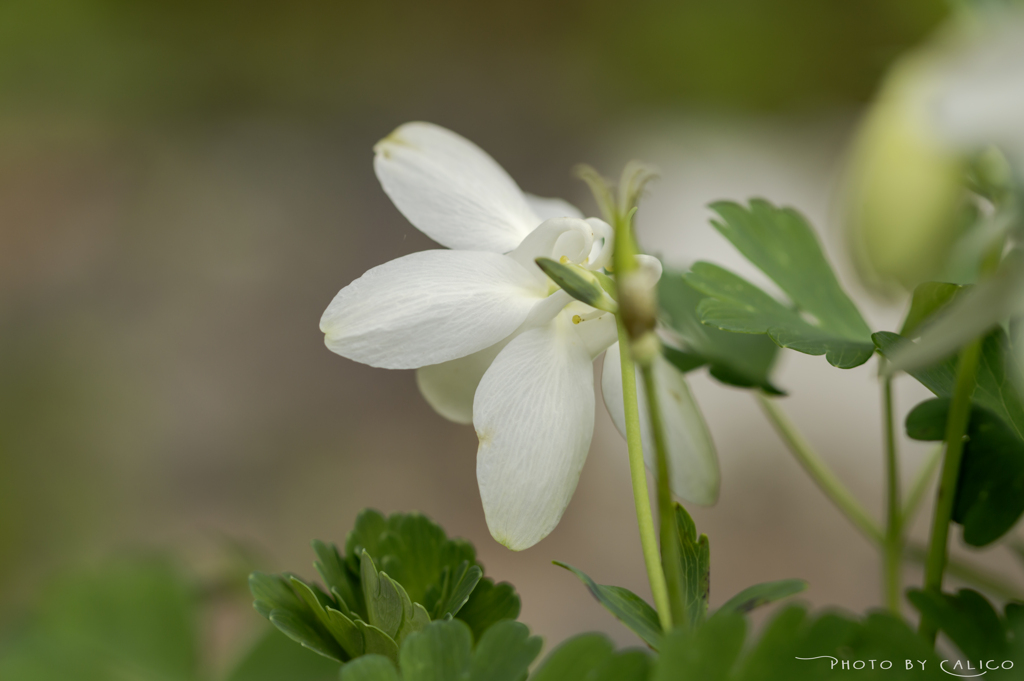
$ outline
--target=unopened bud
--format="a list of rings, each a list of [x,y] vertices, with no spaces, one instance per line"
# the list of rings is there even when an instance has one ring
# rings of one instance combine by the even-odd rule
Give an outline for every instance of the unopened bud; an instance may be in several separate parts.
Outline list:
[[[619,277],[617,282],[619,294],[619,299],[622,319],[631,340],[637,340],[653,330],[656,324],[657,304],[655,289],[652,285],[650,275],[642,270],[634,270]]]

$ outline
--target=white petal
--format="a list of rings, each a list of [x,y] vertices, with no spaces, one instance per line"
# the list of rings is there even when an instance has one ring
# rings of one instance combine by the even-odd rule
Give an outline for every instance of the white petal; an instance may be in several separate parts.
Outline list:
[[[507,255],[532,272],[542,281],[548,281],[547,277],[536,264],[536,259],[542,257],[575,263],[583,261],[592,250],[595,237],[593,227],[586,221],[575,218],[553,218],[543,222],[522,241],[517,248]]]
[[[617,341],[617,330],[615,317],[612,313],[602,312],[579,301],[574,301],[565,307],[564,315],[573,323],[591,358],[595,359],[611,345]]]
[[[720,475],[716,453],[708,428],[683,376],[669,362],[659,355],[655,360],[654,366],[659,402],[661,407],[669,458],[670,486],[674,494],[687,501],[703,505],[714,504],[718,498]],[[606,351],[602,379],[602,390],[605,403],[616,427],[625,438],[625,425],[620,353],[618,342]],[[637,387],[640,411],[641,433],[645,462],[650,470],[655,470],[655,454],[642,378],[637,370]]]
[[[534,213],[518,186],[497,162],[473,143],[446,129],[429,123],[413,122],[401,126],[375,146],[374,168],[384,190],[396,206],[414,226],[439,243],[452,249],[489,251],[503,253],[513,250],[541,221]]]
[[[474,425],[480,441],[477,457],[477,474],[487,524],[495,539],[512,550],[528,549],[549,534],[557,525],[574,492],[588,452],[593,432],[594,394],[592,362],[586,348],[564,317],[559,315],[551,324],[530,330],[515,338],[497,357],[481,381],[474,400]]]
[[[583,218],[582,212],[578,209],[564,200],[557,198],[547,198],[525,193],[524,195],[527,202],[533,211],[542,221],[547,219],[563,217]]]
[[[503,341],[468,356],[442,363],[419,368],[416,375],[417,383],[422,395],[434,410],[445,418],[453,422],[467,425],[472,423],[474,394],[484,374],[500,351],[516,335],[514,333]]]
[[[328,348],[340,355],[371,366],[387,368],[414,368],[444,362],[477,352],[505,338],[521,324],[534,306],[546,293],[528,271],[506,256],[483,252],[431,250],[411,254],[372,269],[340,291],[325,312],[320,323]]]

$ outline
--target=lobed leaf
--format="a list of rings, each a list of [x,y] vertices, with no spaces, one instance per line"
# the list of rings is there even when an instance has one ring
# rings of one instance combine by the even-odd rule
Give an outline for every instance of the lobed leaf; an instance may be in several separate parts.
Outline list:
[[[682,273],[667,271],[658,282],[658,298],[664,324],[676,334],[686,348],[684,352],[666,345],[663,351],[667,359],[684,373],[705,365],[709,366],[709,373],[720,382],[739,387],[757,387],[770,394],[783,394],[770,382],[770,374],[779,348],[768,338],[758,335],[731,333],[702,323],[697,309],[706,296],[686,282]]]
[[[683,506],[677,503],[675,507],[681,563],[679,567],[682,573],[684,590],[685,608],[691,627],[699,627],[707,616],[710,591],[710,556],[709,541],[706,535],[698,535],[694,522]]]
[[[1024,513],[1024,441],[1020,440],[1004,421],[988,410],[975,405],[972,409],[967,432],[953,513],[953,520],[964,525],[964,541],[975,546],[983,546],[993,542],[1010,530]],[[938,441],[944,438],[950,402],[950,398],[937,398],[917,405],[908,415],[906,421],[907,435],[914,439]]]
[[[753,199],[748,208],[727,201],[711,204],[722,220],[711,222],[742,254],[776,283],[793,305],[788,307],[737,275],[709,263],[698,262],[685,277],[687,283],[708,297],[699,304],[698,312],[703,323],[728,331],[751,334],[767,334],[778,346],[813,355],[824,355],[833,366],[850,369],[866,362],[874,352],[870,330],[857,308],[842,289],[811,228],[797,212],[789,208],[778,208],[763,200]]]
[[[966,657],[974,660],[1000,658],[1008,654],[1009,642],[1005,624],[988,601],[977,592],[967,589],[961,590],[957,595],[912,589],[907,592],[908,599],[915,608],[948,635]]]
[[[1013,377],[1018,370],[1006,332],[998,328],[984,338],[977,371],[972,401],[998,415],[1018,436],[1024,439],[1024,401]],[[955,386],[958,357],[952,356],[938,363],[921,368],[907,372],[939,397],[952,397]],[[880,332],[873,335],[873,339],[881,354],[888,359],[910,341],[897,334],[886,332]]]

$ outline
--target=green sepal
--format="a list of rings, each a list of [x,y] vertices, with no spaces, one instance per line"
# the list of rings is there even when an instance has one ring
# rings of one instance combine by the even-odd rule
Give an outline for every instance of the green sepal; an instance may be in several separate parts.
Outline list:
[[[536,258],[537,266],[553,280],[556,284],[574,298],[597,309],[614,313],[618,312],[618,304],[603,287],[601,282],[593,272],[577,265],[569,263],[563,264],[549,258]]]

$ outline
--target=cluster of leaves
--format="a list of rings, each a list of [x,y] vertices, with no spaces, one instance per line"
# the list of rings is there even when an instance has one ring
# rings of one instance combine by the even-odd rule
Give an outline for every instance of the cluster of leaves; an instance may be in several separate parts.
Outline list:
[[[887,358],[968,288],[936,281],[918,286],[900,333],[872,332],[859,311],[840,285],[813,231],[798,212],[755,199],[746,207],[726,201],[711,205],[721,218],[711,223],[753,264],[769,277],[789,300],[781,301],[736,274],[710,263],[698,262],[685,274],[667,273],[660,286],[660,301],[666,325],[675,331],[684,349],[666,348],[666,356],[684,372],[708,364],[712,375],[725,383],[779,393],[770,378],[775,346],[824,357],[835,367],[850,368],[864,364],[876,352]],[[965,542],[984,547],[1006,534],[1024,512],[1024,400],[1011,376],[1019,375],[1005,330],[998,328],[986,336],[972,398],[974,402],[953,519],[964,526]],[[933,365],[908,372],[939,398],[921,405],[908,416],[907,433],[912,439],[943,440],[946,414],[955,383],[957,360],[955,355]]]
[[[26,623],[0,642],[0,679],[16,681],[107,681],[114,679],[159,679],[163,681],[194,681],[217,679],[228,681],[325,681],[337,678],[337,665],[295,645],[269,625],[256,644],[226,673],[214,673],[207,661],[199,627],[205,598],[203,592],[164,557],[151,556],[144,558],[124,558],[66,575],[45,588]]]
[[[1003,616],[999,615],[991,603],[975,591],[964,589],[955,594],[944,593],[940,594],[918,590],[908,591],[908,598],[917,610],[940,628],[958,648],[964,657],[971,660],[1008,660],[1024,664],[1024,604],[1010,603],[1005,606]]]
[[[698,534],[694,521],[681,505],[675,504],[679,565],[665,565],[665,570],[677,570],[683,585],[683,607],[687,621],[681,624],[683,629],[697,629],[707,622],[710,592],[710,545],[707,535]],[[554,563],[572,572],[604,607],[645,642],[652,650],[659,650],[664,641],[664,634],[656,611],[642,598],[622,587],[598,584],[582,571],[560,562]],[[799,593],[806,589],[807,583],[800,579],[786,579],[748,587],[728,600],[714,615],[734,614],[743,615],[759,607]]]
[[[964,526],[964,541],[975,546],[985,546],[1005,535],[1017,522],[1024,511],[1024,408],[1017,384],[1009,377],[1017,371],[1006,333],[1000,328],[989,333],[984,340],[972,398],[972,409],[964,449],[952,520]],[[941,441],[945,438],[950,401],[954,388],[958,358],[953,355],[940,363],[909,372],[937,396],[916,406],[907,417],[906,428],[909,437],[926,441]],[[902,334],[877,333],[875,340],[882,355],[889,355],[907,341]]]
[[[708,611],[710,552],[707,536],[698,534],[691,517],[677,504],[680,569],[685,578],[687,623],[665,634],[652,607],[632,592],[620,587],[599,585],[582,572],[561,563],[581,580],[600,603],[638,635],[648,646],[618,651],[604,634],[588,633],[570,639],[552,651],[529,676],[529,667],[538,655],[542,644],[520,623],[505,620],[490,627],[476,642],[468,625],[456,618],[433,622],[402,640],[397,660],[378,654],[366,654],[341,667],[341,681],[525,681],[637,681],[673,681],[677,679],[699,679],[703,681],[789,681],[793,679],[830,680],[857,668],[859,679],[887,678],[906,670],[906,660],[913,660],[916,679],[945,679],[935,652],[902,619],[886,613],[873,613],[861,619],[833,611],[812,616],[802,605],[787,606],[773,617],[759,638],[752,637],[746,614],[755,608],[802,591],[806,585],[802,580],[787,580],[754,586],[737,594],[711,615]],[[1012,605],[1003,621],[987,606],[939,599],[938,604],[953,613],[968,611],[984,623],[975,629],[1003,643],[983,649],[995,659],[1014,659],[1019,611]],[[977,634],[969,634],[964,644],[955,629],[956,618],[947,614],[936,618],[967,655],[980,651]],[[993,679],[1011,678],[1012,671],[992,672]]]
[[[271,575],[255,572],[249,577],[256,610],[289,637],[321,655],[341,664],[365,657],[399,663],[415,633],[425,632],[421,642],[439,634],[435,628],[426,633],[432,621],[459,621],[446,631],[464,630],[470,641],[484,642],[484,636],[496,623],[517,618],[521,601],[512,586],[485,578],[472,544],[449,538],[441,528],[421,514],[395,514],[385,517],[372,509],[361,512],[341,554],[335,545],[317,541],[312,544],[318,560],[314,563],[325,587],[289,574]],[[410,650],[420,650],[421,643],[410,643]],[[359,669],[379,662],[361,662]]]

